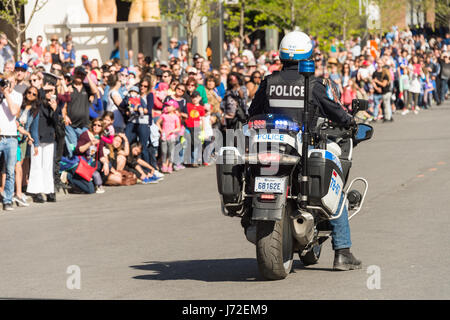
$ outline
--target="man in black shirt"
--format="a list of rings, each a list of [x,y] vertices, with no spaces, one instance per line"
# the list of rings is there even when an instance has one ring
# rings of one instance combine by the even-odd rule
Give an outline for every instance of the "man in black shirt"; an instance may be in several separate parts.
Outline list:
[[[389,67],[384,65],[380,58],[377,62],[377,70],[373,73],[372,77],[373,79],[372,83],[374,87],[376,97],[381,97],[383,103],[384,113],[384,117],[383,122],[392,122],[393,120],[392,116],[391,99],[390,82]],[[380,101],[377,98],[376,101]]]
[[[66,127],[66,145],[69,157],[72,157],[75,148],[79,137],[82,133],[88,129],[89,121],[89,108],[91,103],[90,98],[98,93],[98,89],[91,79],[90,74],[88,75],[84,68],[80,66],[75,69],[73,83],[69,88],[70,96],[70,100],[63,109],[63,114]],[[87,75],[88,85],[83,82]]]

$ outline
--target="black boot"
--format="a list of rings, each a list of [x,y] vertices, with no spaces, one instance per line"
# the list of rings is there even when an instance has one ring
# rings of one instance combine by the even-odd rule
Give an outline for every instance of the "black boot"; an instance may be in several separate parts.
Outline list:
[[[36,194],[32,196],[33,202],[36,203],[44,203],[45,201],[45,200],[42,195],[43,194]]]
[[[335,251],[335,255],[333,267],[334,270],[343,271],[345,271],[357,269],[361,269],[362,267],[362,262],[355,258],[352,253],[351,253],[349,248],[344,248],[346,249],[338,249]]]
[[[47,202],[56,202],[56,198],[55,193],[49,193],[51,194],[46,194]]]

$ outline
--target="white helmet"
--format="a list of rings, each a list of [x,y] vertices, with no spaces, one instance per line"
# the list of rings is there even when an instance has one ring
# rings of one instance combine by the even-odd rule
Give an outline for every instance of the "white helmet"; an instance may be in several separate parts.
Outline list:
[[[313,51],[313,46],[310,37],[306,34],[302,32],[298,31],[290,32],[284,36],[281,42],[279,51],[281,60],[296,61],[307,59],[310,57]]]

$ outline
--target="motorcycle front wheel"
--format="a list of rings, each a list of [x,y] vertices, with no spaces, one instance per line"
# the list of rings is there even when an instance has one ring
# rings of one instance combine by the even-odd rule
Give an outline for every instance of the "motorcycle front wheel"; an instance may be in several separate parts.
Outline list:
[[[289,215],[289,206],[287,205],[283,208],[282,219],[279,221],[257,221],[256,228],[256,250],[258,266],[260,272],[265,279],[272,280],[280,280],[286,278],[291,270],[293,262],[293,239],[291,225],[291,219]]]

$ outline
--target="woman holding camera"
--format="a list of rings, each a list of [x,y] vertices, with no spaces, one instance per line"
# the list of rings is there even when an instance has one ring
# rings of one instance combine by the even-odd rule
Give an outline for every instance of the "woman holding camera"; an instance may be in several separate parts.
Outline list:
[[[54,190],[54,179],[53,175],[54,155],[54,151],[56,138],[55,133],[56,123],[58,119],[56,111],[57,107],[56,94],[56,88],[54,84],[47,83],[44,87],[45,95],[38,113],[32,123],[30,128],[33,141],[34,149],[31,155],[31,161],[29,181],[27,192],[33,195],[33,201],[39,203],[45,202],[42,193],[46,194],[46,202],[56,202]]]

